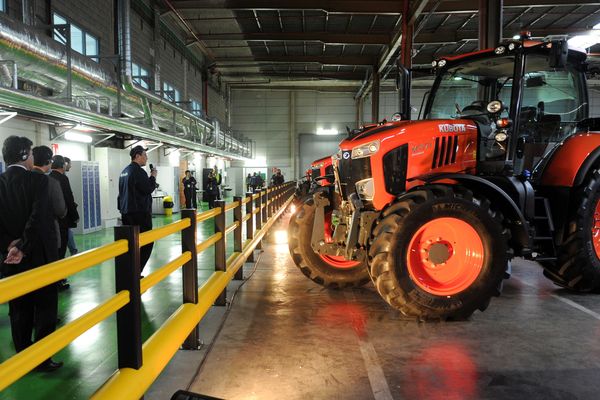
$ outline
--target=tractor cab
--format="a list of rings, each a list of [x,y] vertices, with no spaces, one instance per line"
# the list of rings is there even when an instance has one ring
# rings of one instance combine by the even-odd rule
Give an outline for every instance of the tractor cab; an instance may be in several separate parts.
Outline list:
[[[507,43],[494,48],[460,56],[443,58],[432,63],[438,74],[424,110],[424,119],[470,119],[477,125],[479,133],[477,172],[485,174],[494,174],[509,170],[516,175],[532,170],[535,164],[566,138],[576,132],[577,125],[588,117],[588,105],[585,78],[586,54],[568,49],[565,41],[543,43],[524,40]]]

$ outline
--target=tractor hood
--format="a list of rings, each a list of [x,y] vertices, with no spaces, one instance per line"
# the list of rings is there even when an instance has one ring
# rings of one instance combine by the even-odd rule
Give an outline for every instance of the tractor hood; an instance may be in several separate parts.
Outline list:
[[[341,151],[350,151],[358,146],[365,145],[378,140],[382,149],[390,149],[401,145],[410,143],[421,144],[425,147],[432,146],[436,137],[451,135],[464,135],[470,133],[477,134],[477,126],[472,120],[466,119],[441,119],[439,120],[404,121],[392,122],[377,126],[342,141],[339,146]]]

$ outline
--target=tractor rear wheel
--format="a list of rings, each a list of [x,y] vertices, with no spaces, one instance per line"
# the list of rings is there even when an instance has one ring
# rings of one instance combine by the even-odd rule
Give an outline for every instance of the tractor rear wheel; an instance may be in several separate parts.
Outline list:
[[[584,187],[575,194],[576,207],[566,227],[565,240],[559,247],[557,251],[557,261],[551,264],[545,263],[544,275],[560,286],[579,292],[600,291],[600,172],[596,171]]]
[[[366,261],[351,261],[339,256],[321,255],[314,251],[311,245],[311,241],[315,212],[315,206],[312,198],[305,202],[291,218],[288,230],[289,248],[293,260],[303,274],[315,282],[327,288],[340,288],[361,286],[370,281]],[[331,225],[326,219],[326,238],[331,237],[331,232],[327,232]],[[330,212],[325,218],[331,218]]]
[[[431,185],[403,196],[394,204],[384,211],[373,231],[369,248],[369,264],[371,276],[380,295],[392,306],[407,316],[423,320],[465,319],[478,309],[483,311],[488,305],[492,296],[498,295],[509,258],[508,244],[509,232],[503,225],[502,215],[490,209],[490,203],[486,199],[474,196],[472,192],[461,187]]]

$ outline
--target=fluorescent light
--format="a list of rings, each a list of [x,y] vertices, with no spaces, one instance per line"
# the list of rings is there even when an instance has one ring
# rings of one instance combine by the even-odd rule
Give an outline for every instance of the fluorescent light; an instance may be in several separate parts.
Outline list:
[[[575,49],[580,50],[585,52],[589,48],[596,44],[600,43],[600,24],[595,24],[590,32],[584,35],[578,35],[573,37],[568,40],[569,47]]]
[[[326,129],[319,127],[316,132],[317,135],[338,135],[338,131],[334,128],[328,129]]]
[[[87,143],[91,143],[92,141],[92,137],[88,135],[83,134],[71,131],[67,131],[64,136],[66,140],[73,141]]]

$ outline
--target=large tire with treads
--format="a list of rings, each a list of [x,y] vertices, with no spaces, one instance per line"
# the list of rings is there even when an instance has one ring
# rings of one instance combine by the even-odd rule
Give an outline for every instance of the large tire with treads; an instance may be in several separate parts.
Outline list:
[[[498,296],[505,273],[510,254],[508,244],[510,234],[504,225],[502,215],[490,208],[489,201],[460,186],[430,185],[404,195],[383,211],[372,232],[369,247],[369,265],[371,276],[380,295],[392,306],[406,316],[424,320],[465,319],[478,309],[483,311],[488,305],[492,296]]]
[[[575,206],[565,229],[565,239],[557,250],[557,261],[553,263],[544,263],[544,275],[560,286],[579,292],[598,292],[600,288],[600,172],[595,171],[583,188],[575,192],[573,199]]]
[[[314,201],[310,197],[291,218],[288,230],[289,249],[293,260],[303,274],[315,282],[327,288],[336,288],[357,287],[365,284],[370,280],[366,262],[350,261],[346,260],[341,257],[322,256],[315,252],[311,246],[311,240],[315,211]]]

